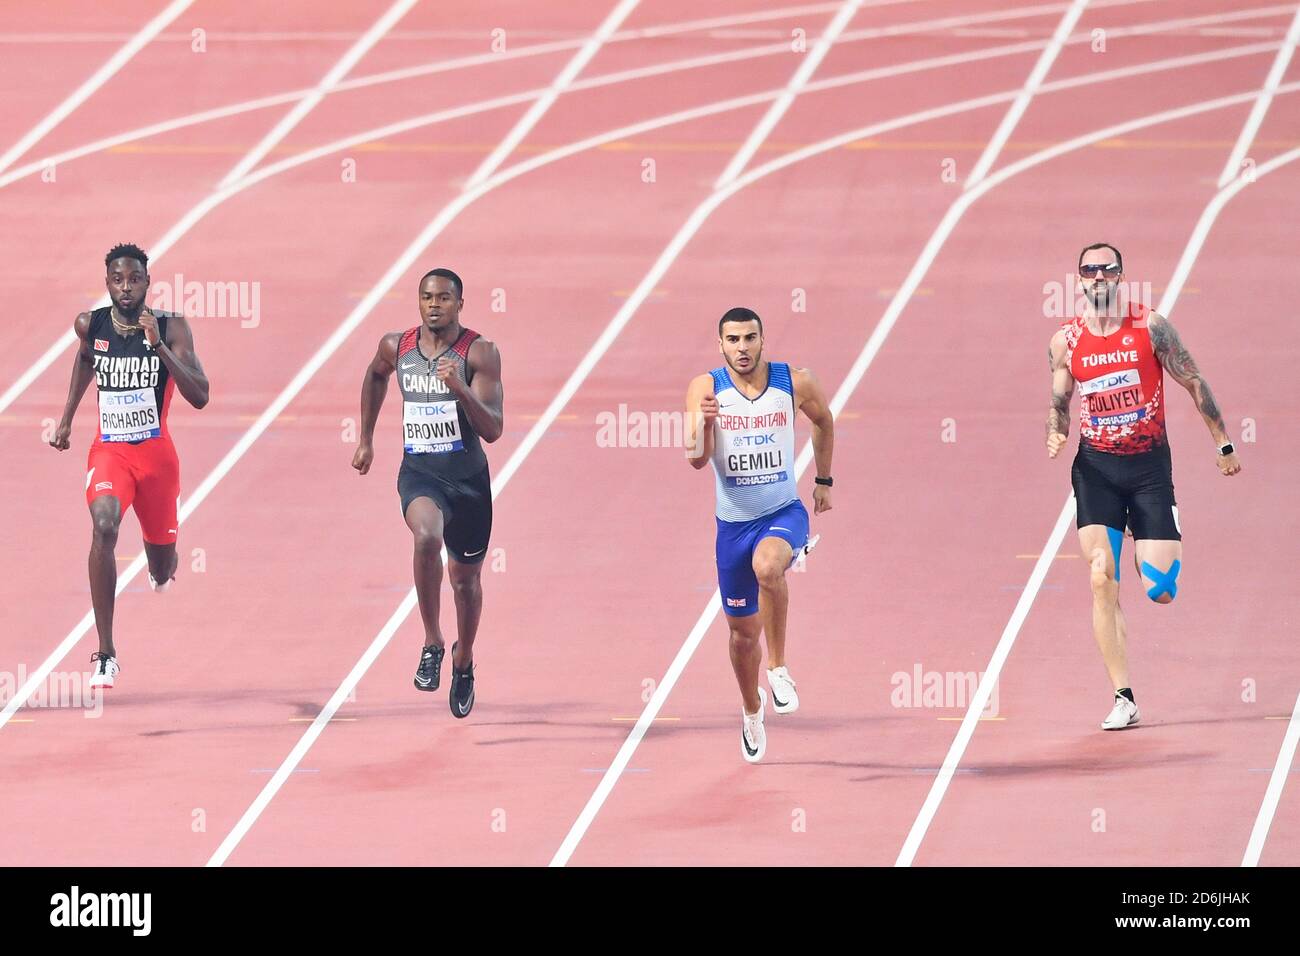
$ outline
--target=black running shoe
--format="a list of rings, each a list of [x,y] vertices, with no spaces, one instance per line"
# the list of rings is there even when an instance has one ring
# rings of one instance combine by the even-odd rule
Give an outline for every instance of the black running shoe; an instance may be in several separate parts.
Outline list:
[[[472,663],[465,671],[456,667],[453,660],[452,671],[452,679],[449,700],[450,709],[456,718],[464,718],[468,716],[473,706],[475,697],[474,686],[474,669]],[[456,645],[453,645],[453,655],[455,650]]]
[[[439,690],[441,666],[446,648],[427,646],[422,649],[420,661],[414,680],[414,684],[417,689],[424,691],[434,691]]]

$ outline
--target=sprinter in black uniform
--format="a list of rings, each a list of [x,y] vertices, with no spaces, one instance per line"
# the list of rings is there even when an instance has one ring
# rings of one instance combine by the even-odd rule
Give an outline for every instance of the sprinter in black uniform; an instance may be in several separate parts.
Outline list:
[[[441,552],[444,542],[449,556],[448,572],[457,610],[457,640],[452,649],[452,685],[448,700],[454,717],[465,718],[474,703],[473,645],[482,609],[480,570],[488,548],[492,519],[492,497],[488,464],[480,440],[494,442],[502,435],[503,421],[499,352],[494,344],[460,325],[464,289],[460,278],[448,269],[432,269],[418,284],[422,326],[384,336],[363,381],[361,397],[362,436],[352,464],[364,476],[374,459],[373,434],[390,376],[397,370],[403,402],[402,425],[404,456],[397,483],[404,518],[414,537],[414,578],[426,636],[414,683],[419,690],[437,691],[445,645],[439,622],[439,595],[442,575]]]

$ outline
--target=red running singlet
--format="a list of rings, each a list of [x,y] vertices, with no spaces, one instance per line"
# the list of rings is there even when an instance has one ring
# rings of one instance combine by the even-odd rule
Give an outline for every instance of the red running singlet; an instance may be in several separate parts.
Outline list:
[[[1120,455],[1138,454],[1165,445],[1167,441],[1163,400],[1163,369],[1153,350],[1147,325],[1150,310],[1141,304],[1132,304],[1119,329],[1104,337],[1092,333],[1081,316],[1065,323],[1069,367],[1080,393],[1080,434],[1082,443],[1097,451]]]

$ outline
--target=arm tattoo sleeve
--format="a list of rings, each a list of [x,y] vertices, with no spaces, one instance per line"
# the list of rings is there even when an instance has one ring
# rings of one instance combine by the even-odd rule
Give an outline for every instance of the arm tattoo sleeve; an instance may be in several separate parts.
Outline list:
[[[1177,332],[1166,319],[1155,324],[1149,329],[1154,353],[1170,375],[1187,389],[1193,397],[1196,407],[1207,421],[1222,429],[1223,423],[1219,408],[1211,390],[1191,355],[1183,344]]]
[[[1069,408],[1073,390],[1073,387],[1062,393],[1053,389],[1051,404],[1047,421],[1047,434],[1059,433],[1065,435],[1069,434]]]

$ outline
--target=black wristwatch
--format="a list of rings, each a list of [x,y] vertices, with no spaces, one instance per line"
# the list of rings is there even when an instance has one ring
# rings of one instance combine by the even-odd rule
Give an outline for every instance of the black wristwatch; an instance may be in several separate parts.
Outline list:
[[[1218,448],[1218,453],[1221,457],[1225,457],[1234,453],[1235,449],[1232,442],[1228,441]]]
[[[829,487],[833,486],[833,478],[829,477],[824,478],[820,477],[815,477],[814,480],[816,484]]]

